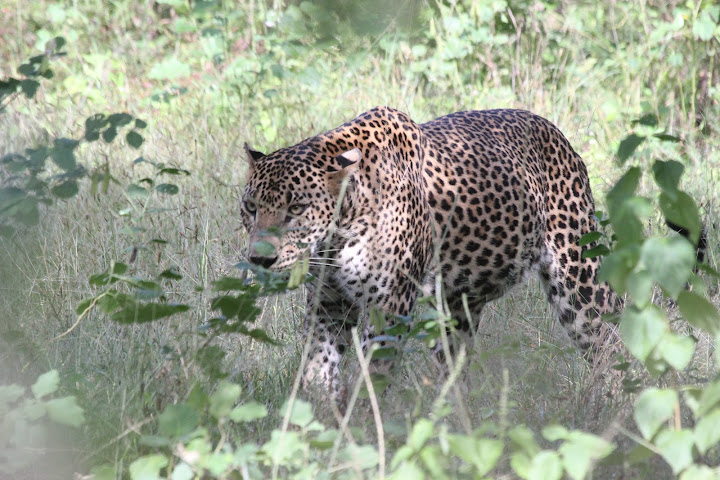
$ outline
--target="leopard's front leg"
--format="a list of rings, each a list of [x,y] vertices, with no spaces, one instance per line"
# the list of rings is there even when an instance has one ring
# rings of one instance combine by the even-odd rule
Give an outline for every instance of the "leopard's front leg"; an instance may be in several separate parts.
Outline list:
[[[322,319],[306,318],[305,322],[306,328],[306,335],[310,336],[310,346],[304,369],[303,380],[305,388],[320,388],[329,393],[331,398],[339,403],[343,400],[345,389],[340,377],[339,365],[346,346],[340,343],[338,336]]]
[[[304,387],[314,393],[327,393],[338,405],[342,405],[346,400],[346,386],[340,374],[339,365],[347,348],[350,328],[357,323],[357,311],[343,301],[324,296],[317,305],[313,302],[314,295],[310,294],[308,300],[304,324],[304,336],[306,343],[309,342],[309,348],[304,367],[303,376]]]

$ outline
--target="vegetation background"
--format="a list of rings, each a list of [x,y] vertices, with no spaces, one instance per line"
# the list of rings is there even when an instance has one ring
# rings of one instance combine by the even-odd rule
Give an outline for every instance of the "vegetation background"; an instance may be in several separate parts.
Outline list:
[[[656,158],[680,160],[686,168],[682,186],[697,202],[709,233],[708,264],[717,266],[720,175],[720,8],[714,1],[636,0],[627,2],[466,0],[202,1],[0,1],[0,79],[37,79],[0,90],[0,153],[3,188],[31,177],[41,185],[11,212],[4,196],[0,265],[0,378],[2,384],[31,385],[41,373],[56,369],[60,378],[47,390],[32,388],[37,400],[59,394],[74,398],[85,414],[63,422],[78,427],[69,431],[51,426],[19,438],[24,425],[38,425],[30,416],[10,427],[9,389],[0,391],[1,439],[21,460],[13,467],[5,457],[4,478],[69,478],[76,472],[103,478],[222,478],[383,476],[386,469],[396,475],[513,478],[583,478],[594,469],[596,478],[662,478],[688,471],[630,419],[635,398],[630,392],[613,401],[591,402],[598,379],[558,328],[535,279],[484,310],[479,352],[467,360],[464,392],[452,398],[440,387],[421,341],[410,342],[392,388],[379,397],[383,429],[378,431],[370,404],[361,402],[344,425],[327,412],[313,414],[303,402],[289,413],[282,404],[295,397],[302,345],[298,335],[304,303],[302,289],[287,295],[257,297],[258,315],[250,331],[217,328],[218,279],[236,277],[245,246],[239,212],[244,170],[243,141],[266,153],[339,125],[377,104],[405,110],[418,123],[458,110],[523,107],[556,122],[587,163],[598,207],[628,163],[647,170]],[[693,360],[680,377],[635,376],[635,391],[650,386],[704,385],[717,376],[714,335],[674,320],[673,329],[698,338]],[[717,447],[694,445],[690,460],[716,468],[720,457]],[[123,302],[147,301],[156,309],[146,317],[123,317]],[[617,159],[618,148],[631,130],[639,139],[625,165]],[[691,403],[673,416],[659,415],[660,421],[692,423]],[[662,216],[658,208],[645,216],[647,232],[661,231]],[[720,305],[716,278],[708,276],[705,292],[712,305]],[[60,35],[67,41],[57,59],[45,45]],[[641,195],[657,196],[650,176],[639,183]],[[597,465],[600,453],[613,439],[616,452]],[[48,54],[31,69],[18,70],[30,57]],[[588,467],[576,471],[570,458],[587,458]],[[32,164],[20,168],[16,151]],[[566,433],[546,430],[551,425],[563,425]],[[50,67],[54,76],[34,74]],[[600,435],[580,437],[579,429]]]

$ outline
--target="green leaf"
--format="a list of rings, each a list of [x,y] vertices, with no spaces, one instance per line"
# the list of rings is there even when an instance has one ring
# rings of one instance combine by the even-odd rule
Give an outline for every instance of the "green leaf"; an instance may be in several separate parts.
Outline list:
[[[103,464],[105,465],[95,466],[90,469],[90,473],[93,480],[117,480],[117,473],[115,465],[109,464]]]
[[[678,236],[661,238],[655,237],[645,241],[641,250],[641,259],[653,278],[673,299],[677,299],[678,294],[683,290],[695,264],[696,260],[694,248],[686,239]]]
[[[331,429],[329,430],[321,431],[313,438],[309,442],[312,447],[319,450],[326,450],[332,447],[339,434],[337,430]]]
[[[404,461],[399,465],[397,469],[393,471],[391,475],[387,477],[390,480],[423,480],[427,477],[421,468],[417,465],[415,461]]]
[[[615,184],[608,193],[606,199],[609,207],[611,207],[611,217],[612,215],[612,209],[617,208],[625,201],[634,195],[638,187],[641,175],[641,171],[639,167],[631,167]]]
[[[634,465],[646,463],[649,459],[655,457],[656,453],[652,450],[643,445],[637,445],[628,452],[625,456],[625,461],[630,465]]]
[[[620,332],[623,340],[626,346],[635,357],[644,362],[668,329],[667,323],[664,312],[654,305],[649,305],[643,309],[639,309],[635,306],[631,305],[624,310],[620,324]]]
[[[531,456],[535,455],[540,451],[540,447],[538,446],[533,433],[530,429],[525,426],[517,426],[508,431],[508,436],[512,442],[514,447],[522,449],[522,451],[527,453]]]
[[[564,467],[571,478],[581,480],[585,478],[591,467],[595,462],[606,457],[614,450],[614,446],[609,442],[600,437],[588,433],[577,431],[570,433],[567,441],[562,444],[558,450],[562,457]]]
[[[173,443],[170,438],[164,436],[156,435],[142,435],[139,441],[141,445],[153,448],[161,448],[170,447]]]
[[[309,269],[309,258],[305,257],[296,262],[295,263],[292,268],[288,282],[288,289],[294,289],[303,284],[306,280]],[[371,313],[372,316],[372,310]]]
[[[122,112],[120,113],[116,113],[112,114],[107,117],[107,121],[111,126],[116,127],[120,127],[128,125],[132,122],[133,117],[126,113]]]
[[[532,460],[530,466],[528,480],[560,480],[563,474],[563,470],[561,460],[559,456],[555,451],[543,450],[536,455]]]
[[[7,214],[11,214],[13,210],[22,200],[26,198],[28,194],[26,191],[16,187],[8,187],[0,189],[0,213]]]
[[[168,458],[164,455],[158,454],[154,454],[141,457],[132,462],[129,467],[129,471],[131,480],[161,480],[165,477],[160,475],[160,471],[168,465]]]
[[[80,427],[84,422],[84,414],[83,409],[78,406],[74,396],[68,396],[47,401],[46,406],[49,418],[58,423],[74,427]]]
[[[643,237],[643,231],[646,221],[654,212],[654,208],[649,199],[642,197],[629,197],[611,211],[611,223],[618,240],[618,245],[625,245],[642,242]]]
[[[178,404],[174,405],[168,405],[163,412],[158,418],[158,431],[160,435],[172,438],[179,438],[191,432],[198,426],[200,418],[199,412],[194,408],[185,404]]]
[[[120,303],[118,300],[116,295],[117,291],[115,290],[110,290],[108,295],[101,295],[97,297],[97,301],[96,305],[99,310],[106,314],[110,314],[116,311],[120,307]]]
[[[188,77],[190,74],[190,67],[186,64],[174,58],[170,58],[154,65],[148,76],[150,79],[157,80],[174,80],[180,78]]]
[[[6,405],[11,405],[19,399],[25,394],[25,388],[18,385],[0,385],[0,410],[3,410]]]
[[[407,444],[410,448],[417,452],[422,448],[427,441],[432,437],[434,430],[434,423],[428,419],[420,418],[413,426],[411,433],[408,439]]]
[[[147,189],[141,186],[134,184],[130,184],[127,188],[127,193],[130,198],[138,198],[142,199],[147,198],[149,193]]]
[[[38,420],[45,416],[47,410],[45,407],[45,403],[39,400],[35,399],[29,399],[22,403],[21,408],[14,411],[20,413],[27,421],[33,422]]]
[[[296,425],[300,427],[304,427],[310,424],[313,419],[313,412],[312,405],[305,401],[296,398],[292,403],[292,409],[290,412],[289,420],[291,424]],[[280,411],[283,416],[287,414],[289,405],[287,400],[281,408]]]
[[[279,342],[272,338],[265,330],[258,328],[253,329],[248,331],[248,330],[243,328],[239,328],[238,331],[247,335],[256,340],[273,345],[279,345]],[[251,310],[251,316],[256,316],[256,310]]]
[[[638,124],[651,127],[656,127],[658,124],[658,117],[653,113],[646,113],[641,117],[632,121],[631,124],[633,126]]]
[[[700,236],[702,224],[698,209],[693,198],[685,192],[677,191],[671,194],[664,192],[660,193],[659,204],[664,215],[667,220],[686,229],[689,233],[689,240],[696,246]]]
[[[163,168],[157,173],[160,174],[179,175],[183,175],[187,176],[191,175],[190,171],[186,170],[187,169],[171,168]]]
[[[7,96],[11,95],[17,92],[20,82],[18,79],[10,78],[6,81],[0,80],[0,99]]]
[[[136,149],[140,148],[145,139],[139,133],[134,130],[130,130],[126,135],[126,140],[130,146]]]
[[[111,143],[116,137],[118,132],[116,127],[115,126],[111,126],[102,132],[102,136],[103,140],[107,143]]]
[[[677,302],[681,313],[686,320],[694,326],[714,335],[720,334],[720,316],[716,307],[705,298],[695,293],[688,291],[683,291],[679,294]]]
[[[375,332],[378,333],[383,332],[386,326],[386,322],[384,313],[378,308],[373,307],[370,310],[369,318],[370,326],[373,327]]]
[[[276,250],[272,243],[262,240],[264,241],[253,242],[251,246],[252,250],[259,256],[266,257],[271,257],[276,255]]]
[[[276,429],[272,431],[270,440],[263,445],[262,449],[265,454],[274,464],[282,465],[286,462],[302,452],[305,447],[305,443],[301,441],[298,432],[294,431],[283,431]]]
[[[251,401],[237,407],[230,412],[228,416],[233,422],[248,422],[267,417],[267,409],[264,405],[254,401]]]
[[[123,275],[128,271],[128,265],[124,263],[120,262],[113,262],[112,266],[111,273],[116,276]]]
[[[220,380],[228,376],[222,369],[223,361],[227,353],[224,349],[217,345],[206,345],[195,352],[195,358],[199,366],[212,378]]]
[[[158,275],[159,278],[163,278],[173,280],[179,280],[183,278],[183,276],[178,273],[176,268],[170,268],[172,269],[167,269],[162,272]]]
[[[27,98],[32,98],[35,96],[40,85],[38,81],[30,79],[25,79],[20,82],[20,86],[23,93]]]
[[[35,383],[31,388],[31,390],[37,400],[45,396],[56,392],[59,384],[59,374],[57,370],[51,370],[41,375],[40,375]]]
[[[23,224],[31,226],[37,225],[39,222],[39,217],[38,200],[34,197],[26,197],[16,204],[14,209],[12,209],[13,217],[18,221]]]
[[[691,337],[677,334],[667,331],[657,346],[657,351],[662,358],[676,370],[680,371],[686,368],[692,359],[695,349],[695,340]]]
[[[705,465],[692,464],[680,475],[679,480],[717,480],[718,477],[715,470]]]
[[[367,469],[377,467],[379,460],[379,456],[377,450],[371,445],[361,445],[351,444],[344,448],[338,456],[340,460],[350,463],[353,468],[362,469]]]
[[[242,321],[254,319],[256,315],[261,312],[255,305],[255,297],[251,295],[243,294],[236,297],[228,295],[214,298],[211,303],[212,310],[220,309],[222,315],[228,319],[235,317]]]
[[[242,279],[234,277],[221,277],[221,278],[212,282],[214,290],[222,291],[243,290],[247,289],[246,281]]]
[[[241,391],[241,386],[225,381],[220,381],[216,390],[209,398],[210,404],[210,414],[217,419],[227,417],[240,397]]]
[[[636,403],[634,413],[634,418],[641,433],[645,439],[650,440],[664,423],[673,417],[678,399],[677,393],[673,390],[650,387],[641,393]]]
[[[97,140],[99,137],[98,131],[104,128],[108,123],[107,117],[103,114],[96,114],[85,119],[85,139],[89,141]],[[88,137],[92,136],[92,138]]]
[[[31,62],[25,63],[20,65],[17,70],[21,75],[28,76],[37,76],[38,74],[37,65]]]
[[[70,198],[76,195],[79,191],[77,183],[75,180],[66,180],[58,185],[54,186],[51,190],[54,195],[59,198],[65,199]]]
[[[483,438],[476,438],[466,435],[448,435],[448,442],[450,451],[469,464],[474,466],[477,471],[477,475],[481,477],[494,468],[502,452],[504,446],[502,442],[498,440]]]
[[[578,244],[580,246],[584,246],[594,242],[602,238],[602,233],[595,231],[588,233],[584,235],[579,239]]]
[[[568,434],[568,430],[562,425],[552,424],[554,425],[549,425],[543,428],[542,433],[545,438],[549,441],[553,442],[567,438]]]
[[[692,453],[693,441],[693,435],[692,431],[685,429],[680,430],[664,430],[659,433],[657,438],[655,444],[661,455],[670,465],[675,475],[680,472],[693,463]]]
[[[581,256],[582,259],[589,258],[594,258],[600,256],[605,256],[611,253],[610,249],[605,245],[601,244],[586,250],[583,250]]]
[[[125,324],[132,323],[141,323],[153,321],[179,313],[188,311],[190,307],[188,305],[167,303],[154,303],[156,302],[142,303],[137,302],[134,304],[126,307],[114,313],[110,318],[114,321]]]
[[[138,118],[136,118],[135,121],[135,128],[142,129],[146,128],[147,127],[147,123],[144,121]]]
[[[713,37],[718,23],[711,17],[709,9],[707,8],[701,11],[693,23],[692,32],[695,37],[702,41],[710,41]]]
[[[682,163],[672,160],[668,161],[656,160],[653,165],[652,168],[655,181],[659,187],[663,190],[674,192],[678,189],[680,179],[685,168]]]
[[[378,372],[374,372],[370,374],[371,381],[375,395],[380,395],[391,383],[391,378],[387,375]],[[367,385],[363,384],[358,396],[360,398],[369,398],[369,393],[367,389]],[[376,358],[387,358],[390,356],[395,356],[396,354],[394,347],[389,349],[379,349],[374,352],[377,352],[383,350],[386,352],[392,351],[392,355],[382,355]],[[372,357],[375,358],[375,353]]]
[[[46,52],[52,52],[53,55],[57,55],[61,53],[60,50],[65,46],[66,42],[65,38],[61,36],[57,36],[45,43],[45,48]]]
[[[682,138],[672,135],[665,133],[655,133],[657,134],[653,134],[653,137],[657,138],[662,141],[677,143],[678,143],[682,142]]]
[[[75,140],[64,138],[54,140],[54,146],[50,153],[52,160],[62,169],[66,171],[74,170],[77,166],[74,151],[79,142]]]
[[[160,193],[170,195],[174,195],[178,193],[179,189],[176,185],[172,184],[164,183],[162,184],[156,185],[155,190]]]
[[[173,468],[172,476],[170,480],[191,480],[195,478],[195,474],[191,466],[186,463],[182,462]]]
[[[720,409],[716,409],[700,419],[697,423],[694,430],[694,435],[695,443],[701,455],[704,455],[709,448],[716,446],[720,443]]]
[[[701,392],[695,415],[699,418],[704,416],[713,409],[720,404],[720,378],[719,378],[703,388]]]
[[[629,135],[624,139],[620,143],[618,148],[617,155],[621,165],[630,157],[641,144],[645,141],[646,137],[637,135],[633,133]]]
[[[651,302],[652,292],[654,283],[650,274],[645,269],[637,272],[633,272],[628,275],[626,280],[627,290],[634,304],[640,309],[644,308]]]

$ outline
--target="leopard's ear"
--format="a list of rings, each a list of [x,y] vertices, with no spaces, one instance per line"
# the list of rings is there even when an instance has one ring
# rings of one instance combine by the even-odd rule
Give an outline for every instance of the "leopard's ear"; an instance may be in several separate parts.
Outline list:
[[[362,158],[362,153],[359,148],[355,148],[334,157],[340,169],[338,170],[333,169],[327,173],[328,187],[331,193],[336,196],[341,192],[343,181],[350,176],[359,165]]]
[[[250,168],[250,169],[254,168],[255,161],[256,161],[264,157],[266,155],[261,152],[251,149],[248,143],[244,143],[244,147],[246,160]]]
[[[362,158],[362,153],[359,148],[355,148],[350,150],[335,157],[338,163],[342,169],[346,169],[349,167],[356,167],[359,163]]]

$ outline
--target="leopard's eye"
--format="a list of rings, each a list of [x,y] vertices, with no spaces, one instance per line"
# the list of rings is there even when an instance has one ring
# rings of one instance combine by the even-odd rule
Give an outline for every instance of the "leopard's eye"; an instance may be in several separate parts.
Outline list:
[[[296,216],[300,215],[307,209],[308,205],[309,204],[293,204],[288,207],[288,213],[291,215]]]
[[[257,206],[255,202],[249,199],[245,199],[247,200],[244,200],[244,206],[248,213],[249,213],[254,215],[255,214],[257,210]]]

